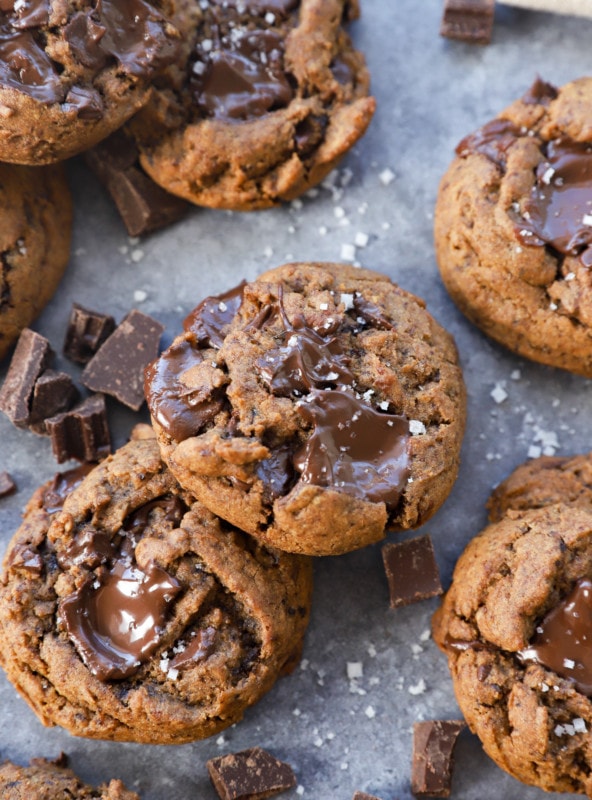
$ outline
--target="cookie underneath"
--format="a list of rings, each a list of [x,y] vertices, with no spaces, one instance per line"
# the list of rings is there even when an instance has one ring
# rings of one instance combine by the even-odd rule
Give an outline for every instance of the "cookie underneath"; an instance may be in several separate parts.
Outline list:
[[[240,720],[245,710],[269,690],[278,676],[294,667],[300,653],[310,607],[311,561],[266,549],[219,520],[183,492],[161,461],[155,439],[134,440],[83,477],[76,470],[39,489],[30,501],[22,525],[7,548],[0,588],[0,661],[8,677],[45,725],[61,725],[73,734],[93,738],[161,744],[185,742],[209,736]]]

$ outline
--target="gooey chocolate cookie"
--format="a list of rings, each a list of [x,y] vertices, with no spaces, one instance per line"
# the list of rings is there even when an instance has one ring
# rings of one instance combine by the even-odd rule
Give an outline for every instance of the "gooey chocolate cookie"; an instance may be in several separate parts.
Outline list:
[[[29,503],[23,523],[8,546],[0,587],[0,661],[9,678],[46,726],[59,724],[75,735],[112,740],[167,744],[207,737],[234,723],[298,660],[309,613],[311,590],[311,561],[268,549],[223,523],[182,490],[161,460],[155,439],[134,440],[85,475],[78,470],[57,476],[54,482],[38,489]]]
[[[142,166],[154,180],[170,192],[200,205],[239,210],[263,208],[294,198],[323,179],[365,131],[373,115],[376,101],[368,96],[369,78],[363,57],[354,49],[342,23],[358,16],[358,0],[207,0],[199,3],[200,16],[193,38],[193,48],[185,69],[133,120],[131,128],[138,142]]]
[[[457,145],[457,155],[441,183],[435,218],[435,237],[438,260],[444,284],[461,310],[486,333],[515,352],[539,362],[592,377],[592,129],[590,125],[590,106],[592,102],[592,78],[583,78],[558,89],[539,80],[519,101]]]
[[[64,0],[60,2],[45,0],[4,0],[0,5],[0,160],[32,165],[51,163],[87,149],[118,128],[147,101],[150,81],[167,66],[180,58],[183,50],[182,37],[188,30],[191,15],[187,13],[188,0],[125,0]]]
[[[63,762],[67,760],[63,756],[55,761],[34,758],[28,767],[22,767],[8,761],[0,764],[0,796],[5,800],[139,800],[139,795],[126,789],[120,780],[112,780],[107,784],[94,787],[85,784]]]
[[[57,165],[41,169],[0,163],[0,360],[4,357],[23,329],[31,323],[51,298],[68,263],[70,248],[72,217],[72,206],[70,193],[62,167]]]
[[[590,482],[590,455],[559,459],[541,458],[519,467],[492,495],[489,512],[493,522],[471,541],[457,563],[450,588],[433,619],[434,638],[448,658],[457,700],[471,729],[481,738],[485,749],[498,765],[520,780],[549,791],[592,794],[592,555],[592,508]]]
[[[185,319],[185,331],[146,371],[146,396],[163,454],[179,482],[216,513],[266,543],[287,551],[318,555],[343,553],[383,538],[386,527],[413,528],[425,522],[445,500],[456,477],[465,418],[464,386],[453,340],[429,315],[420,299],[400,289],[384,275],[346,265],[305,263],[279,267],[218,297],[207,298]]]

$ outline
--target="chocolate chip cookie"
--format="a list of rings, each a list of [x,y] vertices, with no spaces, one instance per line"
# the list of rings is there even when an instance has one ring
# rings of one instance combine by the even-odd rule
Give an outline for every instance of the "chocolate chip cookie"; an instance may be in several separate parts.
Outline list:
[[[557,89],[539,79],[521,99],[458,144],[456,157],[442,181],[436,209],[435,234],[437,256],[444,284],[461,310],[486,333],[515,352],[537,361],[592,378],[592,136],[589,111],[592,100],[592,78],[582,78]]]
[[[54,761],[43,759],[33,759],[28,767],[22,767],[8,761],[0,764],[0,794],[3,800],[59,800],[63,799],[74,800],[140,800],[139,795],[127,789],[120,780],[112,780],[95,788],[84,783],[65,764],[66,759],[62,757]]]
[[[184,49],[182,37],[189,27],[188,0],[131,0],[123,4],[110,0],[64,0],[58,3],[47,0],[4,0],[0,9],[0,160],[33,165],[52,163],[87,149],[118,128],[147,101],[150,82],[166,67],[180,58]]]
[[[540,459],[520,468],[494,492],[490,506],[493,523],[472,540],[458,561],[451,586],[433,619],[434,639],[447,656],[457,699],[470,728],[480,737],[487,753],[504,769],[520,780],[549,791],[592,794],[592,662],[589,644],[592,638],[592,507],[587,479],[590,473],[589,456],[570,459]]]
[[[366,130],[374,112],[375,100],[368,96],[369,78],[363,57],[354,49],[342,23],[358,16],[358,0],[209,0],[199,3],[201,13],[193,35],[193,47],[184,72],[153,96],[151,103],[133,121],[131,127],[138,143],[143,169],[164,189],[199,205],[238,210],[265,208],[296,197],[323,179]]]
[[[381,539],[388,527],[415,528],[427,520],[447,497],[457,473],[465,416],[464,385],[453,340],[426,311],[423,301],[399,288],[382,274],[341,264],[297,263],[277,268],[220,296],[207,298],[184,321],[185,332],[146,371],[146,397],[165,460],[179,481],[211,510],[265,543],[286,551],[317,555],[343,553]]]
[[[4,357],[23,329],[27,327],[40,312],[52,296],[67,265],[70,251],[72,216],[71,197],[62,167],[57,165],[41,169],[0,163],[0,360]]]
[[[28,505],[23,523],[8,546],[0,586],[0,661],[11,681],[45,725],[61,725],[73,734],[93,738],[163,744],[184,742],[212,735],[239,720],[247,707],[256,702],[298,660],[309,613],[311,586],[311,560],[269,550],[215,517],[180,488],[161,460],[155,438],[135,439],[85,475],[79,470],[56,476],[54,482],[38,489]]]

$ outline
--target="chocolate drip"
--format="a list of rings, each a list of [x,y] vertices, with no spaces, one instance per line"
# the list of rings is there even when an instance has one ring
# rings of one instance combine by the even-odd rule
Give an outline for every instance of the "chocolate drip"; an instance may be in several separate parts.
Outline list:
[[[560,676],[573,680],[578,691],[588,696],[592,696],[592,580],[584,578],[578,581],[569,595],[550,611],[537,628],[535,636],[528,647],[518,652],[518,656],[522,661],[540,663]]]
[[[47,512],[51,514],[61,510],[65,501],[68,496],[82,481],[95,465],[90,463],[84,463],[79,466],[55,475],[51,485],[45,492],[43,496],[43,507]]]
[[[191,639],[182,652],[178,653],[170,662],[170,668],[182,670],[208,658],[215,651],[216,629],[208,625],[204,630],[199,630],[195,636]]]
[[[28,31],[17,32],[13,26],[1,20],[2,16],[0,13],[0,85],[18,90],[41,102],[49,104],[63,101],[65,93],[58,74],[51,60]]]
[[[310,399],[299,403],[298,410],[304,420],[315,427],[306,444],[294,455],[294,465],[301,474],[301,480],[314,485],[330,487],[373,502],[385,502],[389,511],[395,508],[405,487],[409,473],[409,461],[407,447],[409,436],[409,421],[403,416],[380,413],[348,392],[332,390],[311,392]]]
[[[70,545],[58,558],[58,562],[64,570],[71,564],[83,564],[91,569],[98,567],[74,593],[60,603],[60,618],[84,663],[101,680],[123,679],[134,674],[159,646],[172,601],[182,588],[178,581],[152,562],[144,571],[134,561],[135,538],[141,536],[149,521],[150,515],[157,507],[163,510],[165,520],[177,526],[187,508],[176,496],[165,496],[145,504],[129,514],[121,530],[112,537],[89,526],[81,531]]]
[[[12,16],[11,23],[15,29],[23,29],[45,25],[49,23],[50,11],[50,7],[49,0],[22,0],[18,4],[14,2],[9,2],[6,7],[0,6],[1,10],[12,12]]]
[[[200,352],[185,339],[172,346],[147,367],[145,374],[145,390],[146,398],[151,414],[175,441],[182,441],[197,434],[222,409],[224,402],[222,390],[212,390],[208,396],[202,398],[199,391],[190,389],[181,383],[180,378],[184,372],[202,362],[203,358]]]
[[[239,285],[222,294],[205,298],[197,307],[190,312],[183,322],[184,331],[190,331],[196,335],[199,347],[211,347],[219,349],[224,341],[224,331],[234,318],[238,312],[242,303],[244,287],[247,283],[243,280]]]
[[[579,256],[585,267],[592,267],[592,145],[565,139],[549,142],[547,149],[547,158],[537,167],[536,180],[531,195],[525,203],[516,231],[520,239],[525,245],[540,246],[548,245],[556,251],[564,255]]]
[[[485,156],[500,167],[505,167],[507,151],[520,135],[520,131],[512,122],[502,119],[494,119],[463,139],[456,148],[456,153],[463,158],[471,154],[477,153]]]

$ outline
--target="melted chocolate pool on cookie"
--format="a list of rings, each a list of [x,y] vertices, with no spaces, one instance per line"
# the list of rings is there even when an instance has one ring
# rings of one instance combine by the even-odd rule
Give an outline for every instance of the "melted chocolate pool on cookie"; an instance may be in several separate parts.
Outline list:
[[[99,531],[84,529],[58,560],[63,569],[70,563],[86,565],[94,570],[78,590],[61,601],[59,616],[79,654],[89,669],[101,680],[123,679],[133,675],[142,663],[148,659],[159,645],[172,601],[182,588],[177,580],[155,564],[149,564],[145,570],[139,567],[134,558],[134,546],[149,521],[150,513],[158,507],[172,524],[178,524],[186,510],[184,504],[176,497],[164,497],[146,504],[129,515],[120,532],[121,539],[119,543]]]
[[[145,78],[176,59],[177,45],[167,31],[167,21],[153,6],[143,0],[127,0],[124,4],[111,0],[97,0],[93,3],[87,2],[88,9],[75,11],[62,27],[60,37],[65,59],[72,58],[83,67],[96,71],[116,62],[122,71],[132,76]],[[93,88],[69,85],[59,77],[66,65],[51,59],[46,50],[47,27],[50,23],[50,5],[48,0],[0,0],[0,85],[18,90],[45,104],[64,103],[66,111],[73,107],[79,117],[85,119],[98,119],[104,113],[100,93]]]
[[[522,661],[539,663],[561,676],[573,680],[578,690],[588,696],[592,696],[592,581],[588,579],[580,579],[572,591],[558,606],[551,610],[536,629],[536,634],[530,645],[518,654]]]
[[[356,334],[368,328],[387,330],[394,328],[378,306],[357,294],[346,297],[349,307],[345,316],[347,329],[339,330],[334,319],[328,316],[320,328],[312,329],[301,316],[291,323],[284,311],[281,285],[277,301],[264,306],[253,320],[247,323],[246,329],[263,329],[280,320],[282,332],[276,336],[278,346],[268,351],[256,365],[260,377],[273,395],[294,398],[299,416],[310,433],[306,439],[270,448],[271,456],[257,464],[256,474],[264,484],[268,501],[285,494],[298,479],[304,483],[331,488],[374,502],[385,502],[389,512],[395,508],[406,484],[409,472],[408,453],[409,423],[406,417],[390,413],[388,401],[375,408],[369,402],[374,392],[360,389],[350,368],[351,358],[337,334],[345,332]],[[174,440],[181,441],[200,432],[224,406],[224,385],[205,395],[189,390],[180,380],[181,374],[203,360],[200,349],[207,346],[217,349],[223,344],[223,333],[241,307],[244,283],[225,294],[205,299],[185,320],[184,328],[196,337],[195,345],[189,338],[172,345],[146,371],[146,396],[152,415]]]

